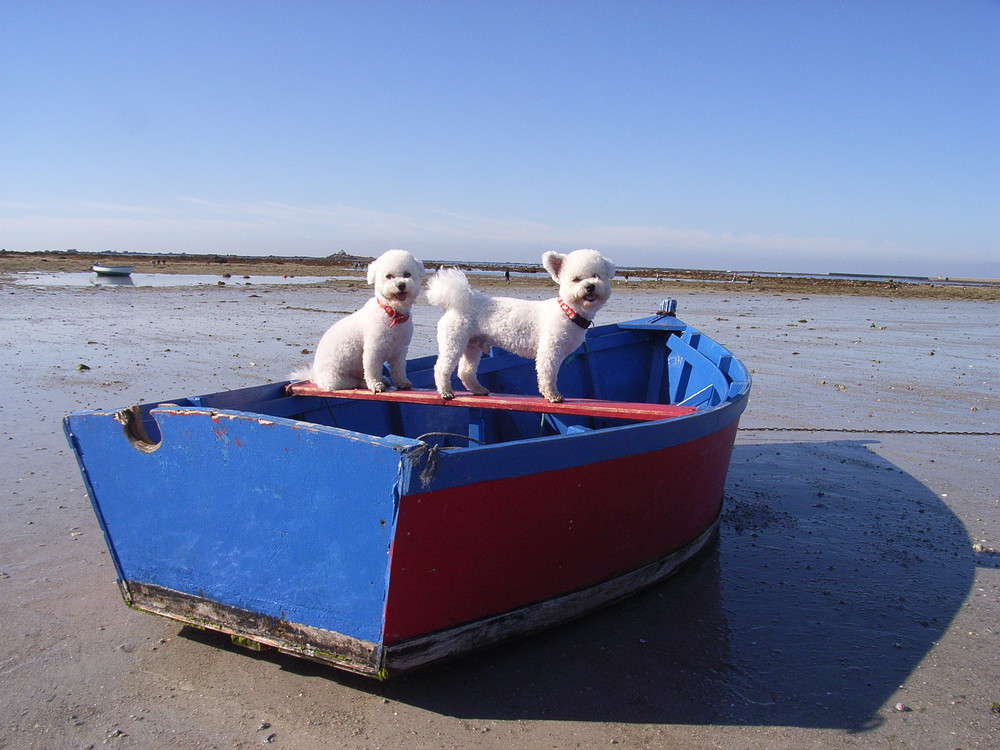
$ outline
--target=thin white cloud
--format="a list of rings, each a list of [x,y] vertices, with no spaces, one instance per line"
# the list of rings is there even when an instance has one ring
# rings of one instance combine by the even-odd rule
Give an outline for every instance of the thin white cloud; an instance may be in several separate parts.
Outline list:
[[[79,204],[77,209],[88,209],[97,214],[117,213],[146,214],[147,219],[128,219],[106,215],[80,217],[26,216],[18,220],[0,219],[0,227],[29,229],[33,224],[43,223],[50,226],[79,227],[84,231],[148,228],[152,232],[189,232],[194,242],[199,232],[232,230],[237,233],[284,228],[300,235],[305,228],[313,235],[317,229],[335,230],[329,237],[335,242],[363,239],[389,241],[394,237],[424,241],[527,244],[543,246],[563,246],[589,244],[599,247],[643,248],[672,247],[689,249],[842,252],[860,252],[871,247],[866,240],[825,237],[800,237],[785,235],[738,235],[701,229],[632,225],[594,225],[578,227],[565,227],[511,217],[505,218],[462,213],[439,207],[423,207],[413,212],[395,212],[340,204],[318,205],[295,205],[272,201],[250,203],[213,201],[192,197],[181,197],[180,202],[203,209],[196,216],[177,213],[168,218],[163,212],[143,207],[108,204]],[[276,254],[284,248],[272,248]]]
[[[393,246],[403,246],[432,258],[447,259],[535,260],[542,250],[594,247],[607,253],[622,265],[664,265],[673,267],[819,271],[868,269],[875,254],[885,273],[898,266],[900,273],[946,273],[934,251],[900,247],[891,242],[838,237],[745,234],[668,226],[614,225],[562,226],[512,217],[481,216],[430,205],[407,211],[378,210],[342,204],[296,205],[273,201],[247,202],[221,202],[186,196],[167,208],[81,202],[49,212],[10,202],[0,204],[0,246],[17,250],[76,248],[82,250],[121,250],[292,255],[326,255],[342,249],[369,255]],[[961,261],[966,267],[987,260],[972,253]],[[918,265],[924,270],[906,271]]]
[[[82,202],[75,205],[78,210],[90,213],[103,213],[107,212],[131,214],[154,215],[160,213],[160,211],[149,207],[118,204],[91,202]]]

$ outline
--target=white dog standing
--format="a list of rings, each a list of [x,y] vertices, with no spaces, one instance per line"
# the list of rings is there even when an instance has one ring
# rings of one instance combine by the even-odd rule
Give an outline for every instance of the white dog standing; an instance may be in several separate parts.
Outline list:
[[[431,303],[446,310],[438,323],[439,354],[434,370],[435,385],[440,396],[445,399],[454,398],[451,376],[457,365],[460,382],[473,394],[484,395],[489,392],[476,379],[481,354],[495,345],[521,356],[535,359],[539,392],[551,402],[561,402],[563,398],[556,385],[558,372],[565,358],[580,345],[595,314],[610,297],[614,265],[594,250],[582,249],[565,255],[547,251],[542,257],[543,266],[559,285],[559,297],[542,301],[533,301],[489,296],[471,288],[464,273],[456,269],[442,269],[429,281],[427,296]]]
[[[384,392],[390,385],[383,375],[383,364],[388,362],[393,384],[399,389],[411,389],[412,385],[405,373],[406,353],[414,331],[410,311],[419,294],[424,274],[423,264],[406,251],[396,249],[388,251],[368,265],[367,282],[374,286],[374,296],[359,310],[333,324],[325,333],[318,344],[311,369],[294,373],[293,379],[310,379],[322,390],[352,389],[366,387],[374,393]]]

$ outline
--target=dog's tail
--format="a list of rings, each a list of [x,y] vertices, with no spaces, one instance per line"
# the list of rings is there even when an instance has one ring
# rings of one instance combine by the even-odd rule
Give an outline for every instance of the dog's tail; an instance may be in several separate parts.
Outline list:
[[[289,375],[289,379],[293,381],[313,380],[313,369],[312,365],[304,365],[293,370]]]
[[[426,295],[429,303],[447,310],[451,309],[466,310],[470,309],[476,292],[472,289],[465,274],[461,270],[454,268],[442,268],[429,280]]]

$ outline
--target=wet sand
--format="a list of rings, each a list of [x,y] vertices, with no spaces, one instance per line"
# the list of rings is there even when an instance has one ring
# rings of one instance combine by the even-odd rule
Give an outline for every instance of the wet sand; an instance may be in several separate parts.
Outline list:
[[[376,748],[561,747],[810,748],[952,748],[994,750],[1000,743],[1000,565],[1000,452],[1000,374],[995,303],[988,301],[723,290],[672,289],[682,318],[728,345],[754,371],[754,387],[732,460],[720,537],[713,549],[676,577],[617,606],[545,633],[380,684],[290,657],[240,650],[224,640],[125,608],[117,591],[114,569],[61,428],[61,415],[78,408],[109,407],[283,380],[337,315],[355,309],[367,295],[361,289],[312,287],[43,288],[0,282],[0,365],[7,374],[0,417],[0,748],[127,747],[158,748]],[[619,288],[598,323],[637,317],[654,309],[664,290]],[[412,355],[432,352],[436,310],[420,301]],[[539,285],[515,293],[539,298],[551,293]]]

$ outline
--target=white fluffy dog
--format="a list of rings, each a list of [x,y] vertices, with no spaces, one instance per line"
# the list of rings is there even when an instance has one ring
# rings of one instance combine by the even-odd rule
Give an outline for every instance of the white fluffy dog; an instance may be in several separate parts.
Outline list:
[[[442,269],[429,281],[427,296],[431,303],[446,310],[438,323],[439,354],[434,370],[435,385],[440,396],[445,399],[454,398],[451,376],[457,365],[459,379],[472,394],[484,395],[489,392],[477,380],[478,365],[482,354],[493,344],[521,356],[535,359],[539,392],[552,403],[564,401],[556,385],[558,372],[565,358],[580,345],[595,313],[605,304],[610,295],[614,265],[594,250],[582,249],[565,255],[547,251],[542,257],[543,266],[559,285],[559,297],[542,301],[534,301],[488,296],[471,288],[464,273],[456,269]]]
[[[367,282],[374,286],[374,296],[359,310],[333,324],[322,337],[317,347],[311,369],[293,373],[293,379],[310,379],[322,390],[352,389],[366,387],[374,393],[384,392],[390,385],[383,375],[383,364],[388,362],[393,384],[400,389],[411,389],[412,385],[405,373],[406,353],[414,331],[410,311],[419,294],[424,274],[423,264],[406,251],[396,249],[388,251],[368,265]]]

